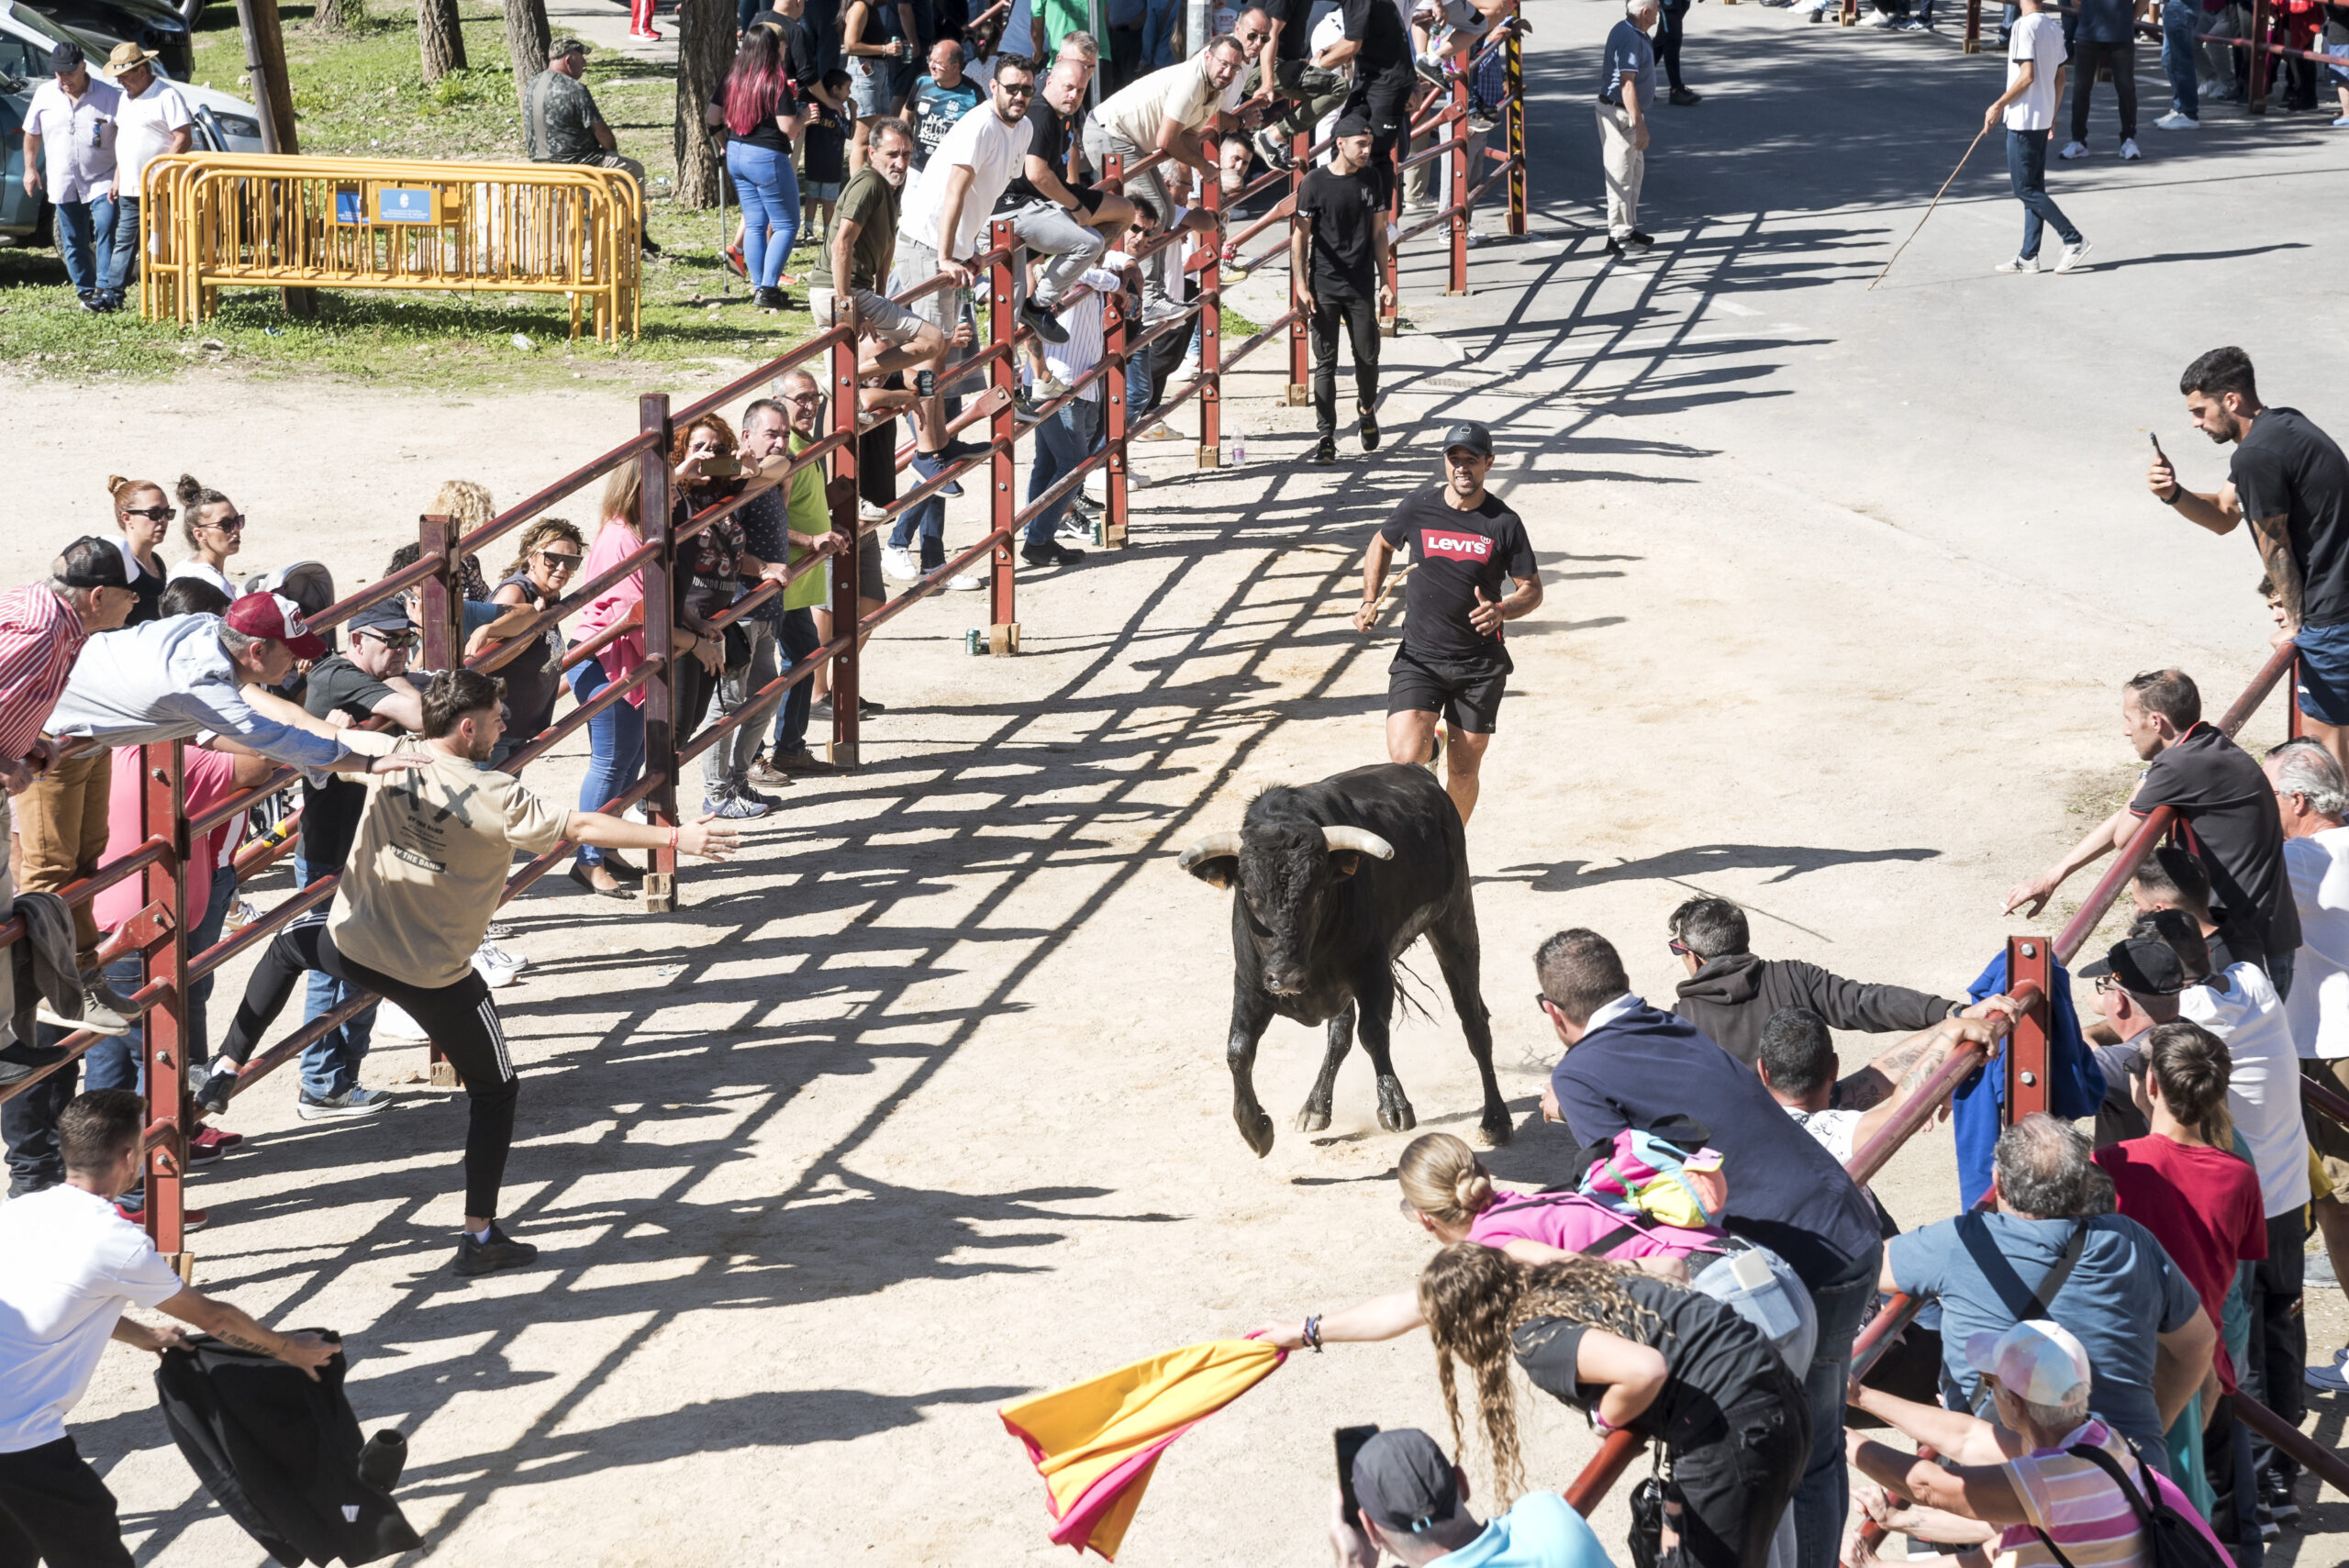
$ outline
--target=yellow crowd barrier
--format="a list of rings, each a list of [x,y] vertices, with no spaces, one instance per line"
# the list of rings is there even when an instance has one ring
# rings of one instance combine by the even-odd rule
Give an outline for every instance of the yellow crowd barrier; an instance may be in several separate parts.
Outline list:
[[[520,292],[567,295],[574,338],[586,310],[602,341],[640,333],[642,190],[624,170],[576,164],[441,162],[203,152],[155,158],[142,177],[140,307],[145,317],[193,324],[215,313],[223,285]]]

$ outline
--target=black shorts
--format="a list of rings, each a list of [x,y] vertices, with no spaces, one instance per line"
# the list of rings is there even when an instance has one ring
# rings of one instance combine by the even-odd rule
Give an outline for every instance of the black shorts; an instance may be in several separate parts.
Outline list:
[[[1464,661],[1422,657],[1405,648],[1398,651],[1391,663],[1387,714],[1438,711],[1446,723],[1466,733],[1487,734],[1494,732],[1507,679],[1513,667],[1506,654]]]
[[[887,589],[883,569],[882,543],[877,527],[861,533],[858,550],[860,595],[864,599],[881,601],[887,599]]]

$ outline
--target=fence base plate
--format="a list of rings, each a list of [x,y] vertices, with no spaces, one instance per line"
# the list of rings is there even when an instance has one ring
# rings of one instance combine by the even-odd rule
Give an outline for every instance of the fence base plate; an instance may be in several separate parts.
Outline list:
[[[1019,651],[1020,623],[1001,623],[988,627],[989,652],[996,656],[1015,656]]]
[[[852,744],[834,740],[827,742],[827,760],[838,768],[853,770],[857,764],[857,747]]]
[[[1221,449],[1219,445],[1202,445],[1197,448],[1197,467],[1203,469],[1214,469],[1221,467]]]
[[[642,883],[642,893],[645,911],[652,913],[666,913],[675,908],[674,875],[648,872]]]
[[[1288,406],[1302,406],[1309,405],[1311,400],[1311,393],[1309,384],[1289,384],[1285,386],[1286,402]]]
[[[1976,54],[1980,52],[1980,41],[1977,38],[1964,40],[1961,52],[1970,54]]]
[[[1468,288],[1455,289],[1447,288],[1444,292],[1444,296],[1448,298],[1466,297],[1471,292]],[[1734,0],[1723,0],[1723,3],[1734,3]]]
[[[1103,549],[1124,549],[1127,543],[1127,528],[1123,525],[1111,526],[1105,523],[1102,529],[1100,542]]]
[[[183,1251],[165,1255],[165,1261],[184,1284],[192,1286],[195,1258],[192,1251]]]
[[[450,1062],[437,1060],[431,1062],[429,1077],[432,1088],[454,1089],[462,1086],[462,1081],[453,1064]]]

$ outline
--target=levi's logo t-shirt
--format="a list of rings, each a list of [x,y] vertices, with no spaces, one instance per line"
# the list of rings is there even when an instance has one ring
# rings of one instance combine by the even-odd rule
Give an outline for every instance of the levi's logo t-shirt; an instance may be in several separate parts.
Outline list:
[[[1442,484],[1432,484],[1403,500],[1380,532],[1393,549],[1410,549],[1413,570],[1406,584],[1405,650],[1417,657],[1449,660],[1489,658],[1499,651],[1501,638],[1479,633],[1468,620],[1480,594],[1496,604],[1510,591],[1512,580],[1535,577],[1536,567],[1528,535],[1519,516],[1488,491],[1475,508],[1461,511],[1448,504]]]

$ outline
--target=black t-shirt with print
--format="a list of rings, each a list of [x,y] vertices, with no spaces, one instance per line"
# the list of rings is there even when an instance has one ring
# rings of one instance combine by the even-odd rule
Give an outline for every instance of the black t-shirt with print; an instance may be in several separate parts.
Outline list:
[[[1489,658],[1502,653],[1501,638],[1479,633],[1468,620],[1479,595],[1497,604],[1509,590],[1509,579],[1532,579],[1537,570],[1530,540],[1520,517],[1488,491],[1475,507],[1463,511],[1447,504],[1443,484],[1435,482],[1409,495],[1397,508],[1380,532],[1389,546],[1399,550],[1408,542],[1415,568],[1406,585],[1405,651],[1419,657],[1449,660]]]
[[[1374,299],[1376,295],[1375,231],[1385,221],[1367,168],[1348,176],[1327,166],[1314,168],[1300,183],[1296,212],[1311,219],[1310,270],[1316,299]]]
[[[367,804],[367,787],[362,780],[337,774],[323,786],[305,784],[297,854],[316,877],[339,873],[347,859]],[[362,671],[345,656],[338,654],[316,663],[307,673],[302,702],[306,713],[322,719],[339,710],[356,724],[374,717],[375,705],[393,695],[386,683]]]
[[[1724,1437],[1724,1412],[1780,1389],[1791,1377],[1778,1353],[1753,1324],[1713,1297],[1643,1275],[1626,1273],[1620,1282],[1636,1305],[1653,1315],[1640,1333],[1611,1328],[1607,1330],[1661,1351],[1668,1378],[1653,1403],[1628,1424],[1627,1429],[1680,1451]],[[1512,1351],[1534,1385],[1578,1409],[1594,1412],[1608,1385],[1580,1381],[1575,1358],[1589,1326],[1544,1316],[1513,1330]]]
[[[2134,815],[2146,816],[2163,805],[2176,807],[2186,823],[2189,845],[2210,874],[2214,902],[2248,927],[2267,954],[2290,954],[2301,944],[2299,922],[2283,858],[2283,837],[2276,797],[2258,763],[2209,722],[2199,722],[2153,759],[2130,806]]]
[[[1026,117],[1031,130],[1029,145],[1030,152],[1049,161],[1073,193],[1085,182],[1083,176],[1073,186],[1066,173],[1074,122],[1053,108],[1039,92]],[[1027,178],[1024,155],[994,210],[997,213],[1011,212],[1035,202],[1052,200]]]
[[[2289,549],[2302,577],[2302,619],[2312,628],[2349,623],[2349,460],[2329,436],[2294,408],[2270,407],[2260,413],[2230,461],[2230,475],[2245,518],[2287,517]]]

